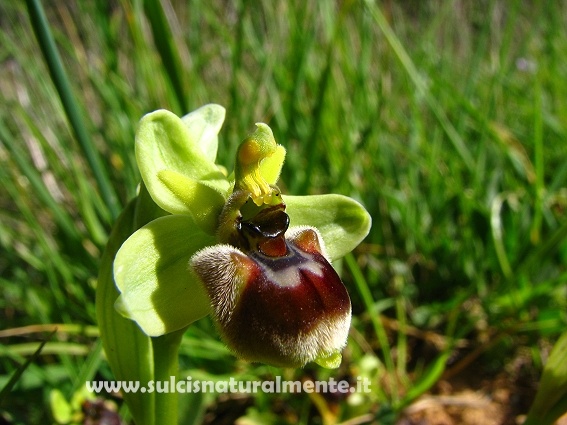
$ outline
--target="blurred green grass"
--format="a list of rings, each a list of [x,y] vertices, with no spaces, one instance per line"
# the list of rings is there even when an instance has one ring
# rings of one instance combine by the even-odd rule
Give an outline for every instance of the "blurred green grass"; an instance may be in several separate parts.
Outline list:
[[[380,382],[374,393],[355,404],[341,400],[336,420],[345,420],[370,411],[385,418],[390,410],[396,414],[445,375],[462,371],[472,359],[488,373],[503,370],[513,356],[527,352],[536,377],[547,348],[566,327],[567,189],[567,6],[566,2],[444,1],[324,2],[214,1],[77,1],[44,3],[46,17],[67,74],[77,121],[73,122],[48,69],[23,2],[0,2],[0,180],[0,254],[1,318],[0,387],[35,350],[47,331],[17,334],[16,329],[28,325],[64,324],[0,407],[13,423],[43,423],[50,420],[48,402],[51,389],[59,388],[68,399],[88,378],[112,378],[89,326],[94,325],[94,295],[98,262],[117,209],[134,196],[138,179],[133,148],[135,127],[143,114],[163,107],[181,115],[211,101],[227,107],[227,118],[221,134],[219,161],[231,169],[234,149],[258,120],[267,122],[288,152],[280,187],[292,194],[336,192],[361,200],[373,217],[373,230],[363,245],[340,266],[354,304],[353,330],[340,373],[351,376],[367,373]],[[329,376],[316,368],[292,372],[238,362],[220,344],[209,320],[202,320],[186,334],[181,357],[182,375],[270,377],[275,374]],[[259,394],[248,414],[269,420],[283,398],[291,422],[307,423],[319,416],[328,420],[334,401]],[[187,416],[199,424],[213,396],[195,395],[186,399]],[[29,401],[39,396],[45,405],[30,408]]]

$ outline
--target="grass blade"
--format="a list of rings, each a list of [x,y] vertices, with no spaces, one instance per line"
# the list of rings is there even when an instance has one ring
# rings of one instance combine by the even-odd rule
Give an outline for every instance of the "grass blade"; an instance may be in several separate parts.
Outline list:
[[[189,111],[187,111],[188,102],[185,94],[186,90],[183,82],[180,56],[176,46],[172,31],[167,19],[165,12],[160,0],[144,0],[144,6],[146,15],[150,23],[155,44],[163,62],[164,67],[174,92],[174,97],[177,101],[179,110],[182,115]]]
[[[39,346],[35,351],[14,373],[10,379],[4,387],[0,392],[0,405],[7,395],[17,383],[22,375],[29,366],[33,362],[38,358],[42,351],[44,347],[57,331],[55,328],[48,336]]]
[[[34,190],[34,194],[47,206],[54,216],[55,220],[65,233],[72,239],[76,241],[80,241],[81,237],[70,217],[68,215],[52,197],[40,177],[36,169],[34,169],[18,149],[16,140],[10,135],[3,121],[0,119],[0,143],[5,146],[14,162],[16,163],[22,174],[26,176]]]
[[[442,107],[430,93],[425,82],[419,73],[414,63],[382,13],[379,8],[372,0],[366,0],[365,3],[374,20],[381,30],[410,78],[416,87],[419,94],[423,96],[445,132],[466,166],[471,171],[474,167],[474,160],[464,141],[446,115]]]
[[[96,180],[102,196],[106,203],[113,218],[118,216],[120,209],[118,199],[103,164],[86,127],[79,104],[73,93],[69,79],[60,57],[42,6],[39,0],[26,0],[29,16],[37,39],[48,67],[52,80],[56,87],[67,116],[81,148],[87,160]]]
[[[395,377],[396,370],[392,356],[386,331],[379,317],[373,313],[374,307],[374,301],[369,287],[366,280],[361,271],[353,255],[349,254],[344,257],[347,265],[353,276],[354,281],[360,294],[366,309],[370,315],[371,321],[384,357],[384,362],[388,371],[389,375],[393,377],[392,382],[392,392],[391,397],[395,405],[398,399],[397,388],[397,381]]]
[[[532,425],[539,424],[544,425],[551,424],[567,411],[567,333],[564,333],[559,339],[552,350],[546,365],[545,365],[538,392],[524,425]]]

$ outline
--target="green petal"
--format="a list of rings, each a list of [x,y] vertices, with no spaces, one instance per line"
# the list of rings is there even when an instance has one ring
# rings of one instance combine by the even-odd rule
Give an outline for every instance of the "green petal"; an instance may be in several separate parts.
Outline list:
[[[218,225],[217,219],[224,205],[225,201],[224,197],[217,191],[199,181],[194,180],[174,171],[168,170],[163,170],[158,173],[158,177],[171,192],[179,199],[187,202],[182,208],[170,210],[171,214],[185,214],[188,209],[196,224],[207,233],[213,235]]]
[[[196,144],[197,144],[210,162],[215,162],[218,148],[218,134],[221,128],[225,118],[225,108],[216,104],[207,104],[186,115],[181,118],[183,122],[188,129]]]
[[[119,312],[137,323],[148,336],[157,336],[177,330],[208,314],[210,308],[208,298],[204,289],[189,269],[189,260],[194,253],[205,246],[214,244],[214,238],[203,233],[189,216],[173,215],[157,219],[138,230],[122,245],[116,256],[114,264],[114,279],[121,294],[116,305]]]
[[[142,178],[155,203],[168,212],[181,211],[189,212],[187,206],[195,200],[178,198],[177,194],[168,189],[158,175],[160,171],[167,170],[176,172],[194,180],[206,180],[210,186],[226,197],[230,186],[226,178],[218,168],[199,147],[199,140],[209,138],[202,135],[214,132],[214,128],[198,128],[193,134],[178,116],[166,110],[160,110],[143,116],[136,134],[136,157]]]
[[[283,199],[287,206],[286,211],[290,218],[290,226],[306,225],[316,227],[320,232],[325,243],[327,253],[332,261],[342,257],[354,249],[367,235],[371,226],[371,217],[361,204],[347,196],[332,194],[325,195],[301,196],[290,196],[284,195]]]

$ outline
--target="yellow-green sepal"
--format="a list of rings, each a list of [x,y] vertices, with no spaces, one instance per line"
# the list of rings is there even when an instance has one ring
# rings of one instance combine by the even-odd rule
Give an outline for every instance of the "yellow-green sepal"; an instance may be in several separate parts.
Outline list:
[[[218,148],[218,134],[221,128],[225,118],[225,108],[217,104],[207,104],[182,117],[181,119],[183,123],[187,128],[192,138],[210,162],[215,162]]]
[[[211,116],[202,107],[193,113],[191,122],[189,126],[180,118],[167,110],[159,110],[146,115],[141,120],[136,133],[135,151],[138,164],[142,178],[153,200],[163,209],[171,213],[182,214],[191,214],[189,204],[209,202],[205,198],[180,197],[180,192],[171,190],[160,176],[160,172],[167,171],[177,173],[195,181],[200,181],[223,196],[227,198],[230,185],[226,177],[210,158],[216,148],[216,134],[220,127],[219,122],[210,122],[206,120]],[[215,119],[219,119],[219,114],[211,114]]]
[[[125,241],[116,255],[114,263],[114,277],[120,296],[116,303],[117,311],[124,316],[135,321],[147,336],[159,336],[182,328],[208,314],[210,309],[209,301],[203,288],[189,268],[189,260],[193,254],[204,247],[215,243],[215,239],[201,230],[190,216],[178,215],[171,215],[156,219],[138,230]]]

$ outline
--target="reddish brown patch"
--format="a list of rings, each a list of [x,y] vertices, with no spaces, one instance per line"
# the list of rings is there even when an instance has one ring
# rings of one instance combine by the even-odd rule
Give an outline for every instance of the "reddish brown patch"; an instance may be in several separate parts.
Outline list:
[[[310,229],[306,229],[298,234],[294,240],[295,244],[304,251],[312,254],[317,253],[317,254],[321,253],[321,248],[317,234],[314,230]]]
[[[281,257],[287,254],[287,248],[286,243],[284,237],[277,237],[275,238],[268,238],[263,240],[258,243],[258,248],[260,252],[267,256],[272,257]]]

